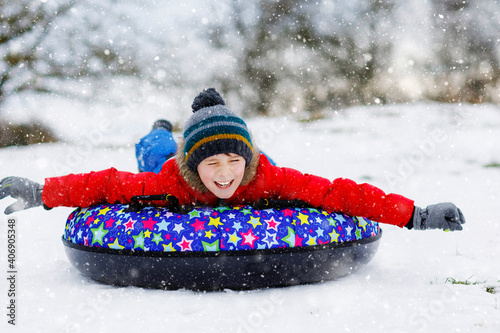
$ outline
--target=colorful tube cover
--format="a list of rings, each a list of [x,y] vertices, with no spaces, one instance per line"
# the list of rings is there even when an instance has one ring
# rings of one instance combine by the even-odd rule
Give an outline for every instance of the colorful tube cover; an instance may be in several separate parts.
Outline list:
[[[222,251],[285,248],[347,242],[363,239],[379,234],[379,224],[361,217],[352,217],[342,214],[333,213],[311,208],[296,208],[256,210],[249,206],[206,208],[197,208],[186,214],[177,214],[160,207],[146,207],[138,212],[126,212],[127,205],[107,205],[79,208],[70,213],[66,225],[64,239],[73,243],[91,247],[123,250],[169,252],[178,251]]]

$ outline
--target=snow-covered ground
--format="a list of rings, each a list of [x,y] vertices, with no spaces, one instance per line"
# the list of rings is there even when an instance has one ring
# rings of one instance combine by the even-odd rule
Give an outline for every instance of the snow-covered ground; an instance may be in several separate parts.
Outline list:
[[[112,331],[225,332],[313,332],[326,330],[335,332],[500,332],[500,222],[497,216],[500,205],[500,167],[485,167],[500,162],[500,108],[495,106],[470,106],[427,104],[417,104],[349,109],[314,122],[300,122],[287,118],[257,118],[248,121],[258,143],[279,164],[330,178],[347,177],[359,182],[368,182],[390,192],[396,192],[413,199],[421,206],[443,201],[452,201],[461,208],[467,220],[463,232],[411,231],[383,225],[384,233],[378,253],[369,264],[351,276],[314,285],[240,292],[230,291],[205,293],[182,290],[174,291],[149,290],[133,287],[121,288],[95,283],[80,275],[67,260],[61,240],[65,221],[72,209],[60,208],[51,210],[33,209],[8,216],[0,215],[0,315],[0,331],[35,332],[108,332]],[[73,119],[64,110],[66,124],[73,124],[70,130],[63,131],[63,125],[56,126],[69,143],[46,144],[37,146],[0,149],[0,178],[11,175],[22,176],[42,182],[44,177],[116,167],[123,170],[136,171],[133,142],[149,129],[153,115],[132,113],[129,128],[123,124],[117,136],[105,121],[84,121]],[[14,217],[17,225],[17,318],[15,330],[7,322],[7,219]],[[449,280],[468,281],[472,285],[450,284]],[[1,211],[12,201],[7,199],[0,202]],[[496,294],[486,292],[486,287],[496,287]]]

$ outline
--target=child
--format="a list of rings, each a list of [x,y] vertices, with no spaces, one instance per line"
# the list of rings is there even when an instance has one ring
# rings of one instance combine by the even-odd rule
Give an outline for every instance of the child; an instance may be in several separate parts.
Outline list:
[[[186,124],[183,139],[178,148],[176,156],[165,162],[158,173],[148,172],[137,173],[121,172],[113,168],[97,172],[48,178],[43,186],[24,178],[8,177],[0,181],[0,199],[10,195],[19,200],[5,209],[5,213],[9,214],[15,211],[43,205],[47,209],[59,206],[82,207],[106,203],[131,203],[131,197],[138,195],[169,194],[175,196],[183,207],[253,204],[265,199],[293,201],[300,200],[313,207],[354,216],[363,216],[376,221],[419,230],[429,229],[460,230],[465,220],[460,210],[450,202],[431,205],[424,209],[414,206],[413,201],[397,194],[386,194],[381,190],[369,184],[358,185],[352,180],[341,178],[331,181],[317,176],[301,173],[293,169],[274,166],[254,145],[245,122],[225,107],[224,99],[211,87],[200,93],[195,99],[192,105],[193,114]]]

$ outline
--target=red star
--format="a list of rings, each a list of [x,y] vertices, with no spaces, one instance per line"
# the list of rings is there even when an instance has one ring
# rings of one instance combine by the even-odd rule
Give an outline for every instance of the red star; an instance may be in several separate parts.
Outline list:
[[[319,239],[318,238],[318,243],[319,245],[324,244],[330,243],[327,241],[322,241]]]
[[[191,250],[192,251],[191,247],[192,239],[191,241],[187,240],[183,235],[182,241],[176,244],[181,247],[181,251]]]
[[[302,242],[304,238],[301,238],[297,235],[296,234],[295,241],[295,247],[302,246]]]
[[[130,218],[128,222],[126,223],[125,224],[126,230],[133,229],[133,224],[134,226],[135,221]]]
[[[267,220],[264,221],[268,224],[268,229],[273,229],[277,231],[277,226],[282,223],[281,222],[277,222],[274,218],[275,217],[271,217],[271,219]]]
[[[144,221],[142,221],[144,225],[143,229],[151,229],[149,230],[153,231],[154,226],[156,223],[157,222],[153,220],[151,216],[148,220]]]
[[[293,215],[294,210],[288,209],[284,209],[283,212],[285,216],[289,216],[292,217]]]
[[[117,220],[113,220],[112,218],[106,221],[105,222],[105,228],[110,228],[114,225],[112,224]]]
[[[170,240],[171,236],[170,234],[166,234],[165,237],[166,240]]]
[[[260,237],[255,236],[252,231],[252,229],[248,229],[250,230],[246,233],[240,233],[243,237],[243,241],[241,245],[249,245],[253,250],[254,246],[254,242]]]
[[[191,225],[195,228],[195,232],[196,232],[200,230],[205,230],[203,221],[201,221],[198,219],[196,219],[196,222]]]
[[[92,224],[95,219],[92,215],[91,217],[88,218],[85,224],[88,226],[88,225]]]

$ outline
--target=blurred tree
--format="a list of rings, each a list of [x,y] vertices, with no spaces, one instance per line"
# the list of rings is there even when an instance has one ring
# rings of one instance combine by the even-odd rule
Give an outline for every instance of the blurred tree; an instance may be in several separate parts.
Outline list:
[[[434,84],[431,90],[427,93],[427,97],[438,101],[478,103],[485,102],[499,102],[498,87],[500,80],[500,41],[498,37],[500,33],[500,21],[498,17],[500,10],[500,2],[493,0],[433,0],[432,5],[435,45],[435,61],[429,65],[427,71],[432,74]]]
[[[99,1],[43,1],[17,0],[15,1],[0,1],[0,108],[8,97],[27,91],[61,94],[76,97],[85,96],[89,99],[89,90],[81,86],[82,80],[104,78],[115,76],[136,76],[142,71],[137,61],[136,36],[130,32],[134,28],[126,16],[118,10],[114,0]],[[81,83],[73,86],[72,83]]]
[[[231,53],[236,62],[232,71],[225,63],[224,70],[214,71],[214,78],[222,83],[226,93],[234,92],[245,105],[245,109],[262,114],[292,109],[314,111],[330,108],[335,109],[348,105],[371,103],[376,100],[382,102],[392,99],[390,89],[382,84],[391,64],[392,40],[390,31],[394,18],[392,14],[395,5],[393,0],[366,0],[355,2],[321,2],[282,0],[261,0],[251,3],[233,0],[228,11],[230,15],[229,19],[212,26],[210,30],[210,45],[220,53]]]

